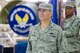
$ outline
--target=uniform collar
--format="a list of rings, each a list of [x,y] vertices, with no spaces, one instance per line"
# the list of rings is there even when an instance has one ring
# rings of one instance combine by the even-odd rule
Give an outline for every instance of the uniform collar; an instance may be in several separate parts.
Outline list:
[[[65,23],[66,22],[73,20],[75,17],[75,16],[74,14],[72,17],[68,19],[64,19]]]
[[[48,32],[53,25],[55,23],[52,23],[52,20],[49,25],[46,29],[42,30],[41,29],[40,24],[41,26],[41,22],[37,25],[38,27],[38,31],[42,34]]]

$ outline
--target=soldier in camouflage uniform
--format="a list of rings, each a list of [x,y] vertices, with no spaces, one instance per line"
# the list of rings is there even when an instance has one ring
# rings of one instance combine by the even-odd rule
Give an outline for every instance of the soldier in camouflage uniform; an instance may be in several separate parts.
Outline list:
[[[66,38],[63,36],[63,33],[61,28],[55,24],[51,22],[52,12],[52,5],[49,3],[41,3],[39,6],[38,10],[39,16],[40,21],[41,19],[40,23],[34,26],[33,26],[30,28],[29,41],[28,47],[26,53],[68,53],[66,48],[67,46]]]
[[[64,32],[66,36],[68,44],[68,49],[69,53],[80,53],[80,18],[78,18],[75,14],[74,16],[75,10],[75,3],[71,1],[69,2],[67,2],[65,7],[65,11],[66,17],[64,20]]]

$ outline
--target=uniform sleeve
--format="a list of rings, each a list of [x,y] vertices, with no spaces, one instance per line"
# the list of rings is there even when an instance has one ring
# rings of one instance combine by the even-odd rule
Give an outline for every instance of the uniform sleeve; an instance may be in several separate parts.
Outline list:
[[[68,49],[67,51],[68,47],[67,49],[68,44],[67,46],[67,40],[63,33],[63,32],[60,28],[60,31],[58,32],[57,43],[57,47],[58,45],[57,50],[58,52],[56,53],[68,53]]]
[[[26,52],[27,53],[32,53],[31,48],[31,42],[28,42],[28,46]]]
[[[31,30],[31,28],[28,36],[29,37],[28,44],[27,48],[26,53],[32,53],[32,47],[31,40],[30,40],[32,35],[30,34],[32,33]]]
[[[66,36],[67,37],[71,37],[77,35],[75,36],[79,35],[80,27],[80,19],[78,20],[77,18],[70,27],[63,31]]]

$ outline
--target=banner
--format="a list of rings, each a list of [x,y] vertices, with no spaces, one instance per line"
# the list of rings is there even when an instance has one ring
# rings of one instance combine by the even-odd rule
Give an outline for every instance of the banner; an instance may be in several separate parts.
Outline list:
[[[57,0],[50,0],[49,3],[51,3],[53,6],[53,12],[52,19],[53,23],[57,24]]]

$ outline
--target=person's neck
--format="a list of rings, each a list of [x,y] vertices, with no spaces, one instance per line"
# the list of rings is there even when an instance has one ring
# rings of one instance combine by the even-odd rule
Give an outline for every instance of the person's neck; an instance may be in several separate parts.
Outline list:
[[[41,21],[41,28],[42,30],[46,29],[49,25],[51,20],[47,20],[45,21]]]
[[[66,15],[66,19],[68,19],[72,17],[73,15],[74,14],[67,16]]]

